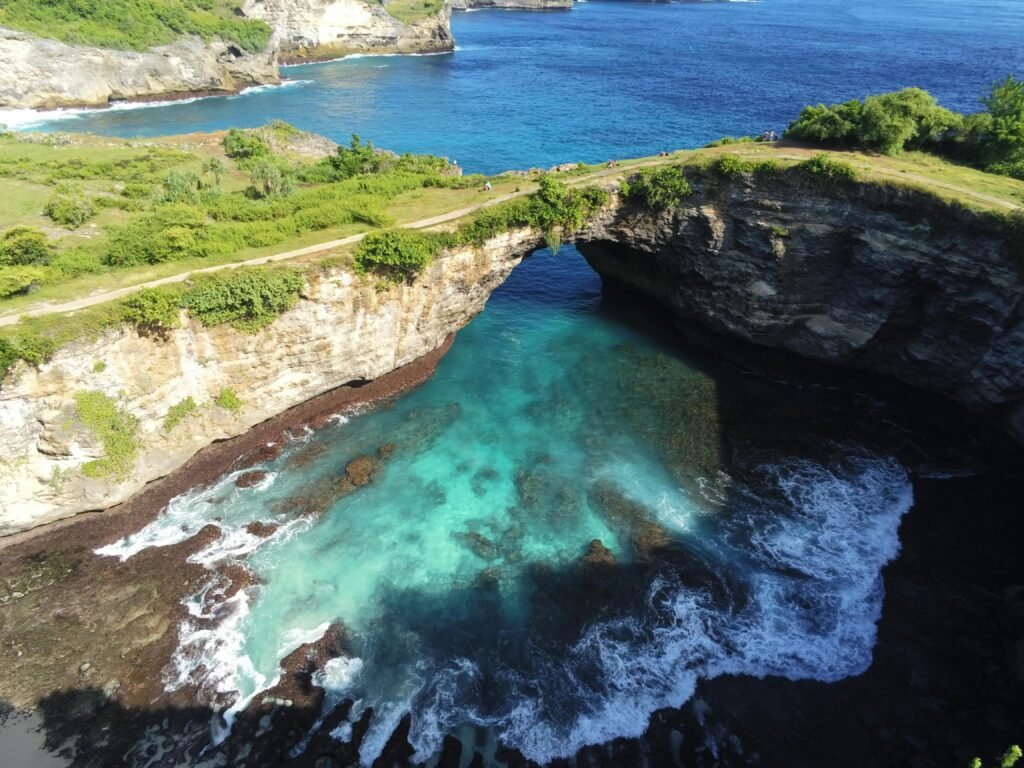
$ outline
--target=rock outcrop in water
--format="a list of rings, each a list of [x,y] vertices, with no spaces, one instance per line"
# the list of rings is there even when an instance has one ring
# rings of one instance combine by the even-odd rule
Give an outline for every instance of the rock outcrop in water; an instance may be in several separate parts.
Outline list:
[[[359,0],[247,0],[240,10],[246,17],[266,21],[274,31],[274,42],[278,47],[282,62],[296,62],[328,59],[354,53],[422,53],[452,51],[455,47],[450,27],[450,8],[445,4],[437,14],[406,24],[392,16],[378,2]]]
[[[174,471],[207,444],[237,435],[279,413],[344,384],[375,379],[434,350],[483,309],[486,299],[524,256],[539,245],[536,233],[522,231],[497,237],[484,248],[457,252],[435,262],[413,282],[379,292],[374,283],[337,268],[315,275],[298,305],[255,336],[223,326],[208,328],[193,320],[163,339],[140,335],[127,327],[66,346],[38,370],[21,366],[6,379],[0,392],[0,442],[5,448],[0,470],[0,536],[88,510],[107,508],[132,496],[148,482]],[[81,473],[81,464],[104,453],[99,439],[78,420],[74,395],[84,391],[103,391],[138,420],[139,453],[130,474],[122,480],[87,478]],[[199,408],[168,432],[163,428],[168,409],[190,395]],[[212,403],[224,388],[231,388],[243,404],[237,414]]]
[[[197,38],[188,38],[144,52],[114,50],[67,44],[0,27],[0,107],[49,109],[62,107],[104,105],[113,101],[146,98],[168,98],[189,95],[233,93],[250,86],[280,82],[275,51],[249,53],[232,44],[217,40],[207,43]]]
[[[693,182],[694,194],[679,208],[661,213],[621,202],[579,238],[581,251],[601,277],[641,292],[668,310],[677,320],[763,347],[790,352],[809,360],[880,374],[958,401],[1024,441],[1024,263],[1020,235],[994,219],[908,189],[865,183],[838,186],[790,172],[728,182],[706,173]]]

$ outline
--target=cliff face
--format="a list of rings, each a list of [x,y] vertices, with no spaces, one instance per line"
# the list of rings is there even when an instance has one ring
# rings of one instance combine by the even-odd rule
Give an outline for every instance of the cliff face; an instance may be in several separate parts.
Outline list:
[[[381,4],[373,0],[246,0],[240,11],[243,15],[268,22],[274,33],[267,51],[251,54],[230,43],[189,38],[141,53],[71,45],[0,27],[0,107],[44,109],[83,106],[102,106],[117,100],[168,98],[199,94],[233,93],[252,85],[279,83],[278,61],[291,62],[332,58],[357,52],[388,53],[442,52],[455,49],[450,27],[450,8],[445,4],[439,13],[408,25],[389,15]]]
[[[455,47],[450,28],[450,10],[446,4],[438,14],[408,25],[393,17],[378,2],[359,0],[246,0],[241,11],[247,17],[266,21],[274,31],[274,41],[279,47],[282,62],[291,62],[333,58],[356,52],[397,52],[402,53],[451,51]]]
[[[1003,224],[918,193],[872,185],[824,186],[789,174],[725,182],[708,177],[694,182],[694,194],[672,211],[659,211],[624,202],[618,194],[595,221],[571,236],[601,277],[635,288],[663,306],[677,318],[770,349],[786,350],[807,359],[888,376],[957,401],[1024,440],[1024,271]],[[148,482],[176,470],[199,449],[346,383],[374,379],[433,350],[482,309],[488,296],[540,241],[536,233],[519,231],[493,238],[485,247],[440,257],[412,283],[384,292],[340,269],[313,278],[300,304],[255,336],[191,323],[161,340],[140,336],[128,329],[68,345],[37,370],[21,364],[0,388],[0,442],[5,449],[0,471],[0,535],[125,500]],[[76,392],[101,390],[139,420],[140,455],[124,481],[86,479],[80,466],[103,453],[95,435],[81,424],[75,405]],[[189,395],[200,409],[166,434],[162,426],[169,409]],[[211,403],[228,386],[245,403],[237,416]]]
[[[185,39],[141,53],[70,45],[0,28],[0,107],[19,108],[45,108],[104,105],[112,101],[148,97],[168,97],[191,93],[230,93],[254,85],[280,82],[275,54],[272,50],[252,55],[233,45],[217,40],[208,44],[197,38]]]
[[[206,444],[239,434],[274,415],[348,382],[374,379],[431,351],[483,309],[486,299],[537,241],[536,235],[522,231],[498,237],[482,249],[462,251],[437,260],[412,283],[378,293],[371,280],[361,281],[348,271],[337,270],[313,277],[299,304],[257,335],[247,335],[226,327],[205,328],[193,321],[163,340],[140,336],[128,328],[62,347],[51,361],[36,370],[23,366],[7,378],[0,393],[0,442],[5,448],[0,469],[0,536],[88,510],[107,508],[130,497],[148,482],[172,472]],[[81,464],[104,453],[94,434],[80,423],[75,405],[76,392],[99,390],[108,395],[139,420],[140,451],[130,475],[122,481],[84,478]],[[166,434],[162,425],[169,408],[190,395],[200,408]],[[231,387],[244,404],[236,416],[212,403],[222,389]]]
[[[882,374],[959,401],[1024,441],[1024,266],[1005,229],[984,216],[952,207],[924,194],[863,184],[847,188],[823,187],[790,175],[725,184],[709,180],[695,185],[695,194],[676,210],[660,213],[620,203],[581,237],[583,254],[600,275],[649,295],[678,318],[763,347],[786,350],[807,359]]]

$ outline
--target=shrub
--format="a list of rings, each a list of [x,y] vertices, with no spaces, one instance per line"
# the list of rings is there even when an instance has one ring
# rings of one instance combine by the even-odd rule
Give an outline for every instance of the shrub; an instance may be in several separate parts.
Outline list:
[[[56,194],[49,199],[44,208],[44,214],[58,224],[75,230],[95,215],[95,210],[88,199],[78,194]]]
[[[157,263],[207,255],[208,251],[206,245],[210,235],[210,228],[203,211],[195,207],[181,204],[168,204],[138,218],[126,225],[112,229],[109,247],[104,262],[112,266],[128,266],[146,263]]]
[[[275,164],[265,161],[259,161],[254,165],[250,175],[250,185],[246,191],[248,196],[255,199],[273,198],[279,196],[285,196],[291,194],[294,190],[294,183],[290,175],[284,172]]]
[[[128,183],[123,188],[120,193],[123,197],[134,200],[139,200],[147,198],[152,194],[152,185],[140,183]]]
[[[999,759],[999,768],[1014,768],[1024,755],[1024,751],[1017,745],[1012,745]],[[969,768],[983,768],[983,764],[981,758],[975,758],[969,763]]]
[[[824,153],[819,153],[809,159],[798,164],[796,168],[803,173],[837,183],[849,183],[855,181],[858,174],[852,165],[844,161],[834,159]]]
[[[0,266],[22,266],[45,265],[49,260],[53,252],[53,247],[43,233],[28,227],[19,226],[6,231],[0,241]]]
[[[667,209],[679,205],[693,191],[681,168],[676,165],[657,169],[643,169],[627,181],[623,182],[621,188],[622,195],[628,200],[641,202],[646,205],[659,209]]]
[[[778,170],[777,164],[771,160],[745,160],[735,155],[727,154],[719,157],[712,165],[712,170],[721,177],[734,181],[746,174],[771,174]]]
[[[997,154],[1001,155],[1004,159],[1024,151],[1024,79],[1018,81],[1009,75],[1002,83],[993,85],[982,100],[990,116],[990,127],[992,140],[996,145]]]
[[[32,288],[46,281],[49,274],[45,268],[32,266],[2,266],[0,270],[0,298],[5,298],[20,293],[26,292]]]
[[[1018,159],[1020,160],[995,163],[989,164],[985,169],[986,172],[1011,177],[1019,180],[1024,181],[1024,159]]]
[[[104,457],[85,463],[81,468],[86,477],[98,478],[111,476],[122,480],[132,469],[139,447],[137,418],[128,413],[111,398],[99,391],[81,391],[75,394],[75,404],[79,420],[92,431],[103,447]]]
[[[189,396],[169,408],[167,413],[163,422],[163,430],[169,433],[182,421],[198,409],[193,397]]]
[[[218,406],[235,414],[241,409],[244,404],[232,388],[223,388],[213,402]]]
[[[237,129],[230,129],[224,138],[222,144],[227,156],[233,158],[243,160],[264,156],[270,154],[270,146],[265,140],[251,132]]]
[[[241,331],[254,332],[270,324],[281,314],[294,306],[305,283],[303,273],[293,269],[277,269],[242,268],[234,270],[226,270],[197,278],[195,286],[185,293],[183,302],[190,312],[207,327],[227,323]]]
[[[123,300],[121,304],[122,318],[143,333],[164,335],[171,329],[178,327],[180,322],[181,290],[169,288],[146,288]]]
[[[963,116],[939,106],[932,95],[920,88],[908,88],[900,91],[867,97],[863,102],[855,100],[829,106],[819,105],[805,107],[796,120],[791,123],[786,132],[787,138],[834,146],[858,145],[888,154],[896,154],[909,147],[918,148],[939,141],[946,133],[961,129],[964,122]]]
[[[199,204],[199,192],[201,185],[198,175],[192,172],[172,170],[166,174],[162,181],[161,188],[160,201],[170,203],[186,203],[194,205]]]
[[[99,255],[90,249],[79,247],[60,252],[50,259],[50,267],[60,274],[61,278],[68,279],[87,274],[94,274],[103,272],[105,268]]]
[[[433,259],[434,248],[429,237],[417,232],[405,230],[388,230],[368,234],[355,250],[355,270],[362,275],[372,271],[395,277],[409,278],[415,275]]]

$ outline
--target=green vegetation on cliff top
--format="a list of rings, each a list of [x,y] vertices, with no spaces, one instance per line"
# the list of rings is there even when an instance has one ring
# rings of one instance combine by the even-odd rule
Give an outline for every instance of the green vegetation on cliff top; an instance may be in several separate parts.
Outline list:
[[[270,28],[262,21],[238,18],[234,13],[235,4],[224,0],[3,0],[0,4],[0,25],[69,43],[117,49],[141,51],[159,45],[168,44],[183,36],[197,35],[207,40],[217,37],[233,42],[247,51],[253,52],[265,49],[271,34]]]
[[[888,156],[852,149],[824,152],[789,143],[767,144],[742,139],[719,142],[712,148],[619,162],[618,167],[584,166],[556,177],[536,171],[493,179],[493,190],[482,191],[483,177],[462,177],[442,158],[385,153],[356,137],[342,148],[280,122],[258,129],[140,141],[81,136],[0,133],[0,295],[0,317],[228,263],[239,263],[380,229],[355,250],[322,250],[292,262],[347,263],[390,282],[414,274],[445,248],[478,243],[499,232],[526,226],[544,231],[553,247],[604,203],[605,192],[582,186],[593,177],[621,177],[624,196],[667,210],[691,194],[691,181],[709,172],[730,184],[745,176],[783,174],[794,168],[816,183],[841,184],[853,181],[918,190],[950,203],[996,215],[1016,232],[1024,232],[1024,183],[916,150]],[[70,314],[50,313],[0,328],[0,373],[16,361],[43,362],[63,343],[127,322],[148,333],[161,334],[176,326],[184,310],[206,324],[229,323],[240,330],[257,331],[293,304],[305,282],[300,270],[249,269],[217,273],[142,291]],[[464,215],[454,231],[394,230],[395,226],[478,207],[502,195],[514,195],[512,200]]]
[[[412,24],[423,19],[437,15],[444,6],[444,0],[382,0],[382,5],[391,16],[406,24]]]

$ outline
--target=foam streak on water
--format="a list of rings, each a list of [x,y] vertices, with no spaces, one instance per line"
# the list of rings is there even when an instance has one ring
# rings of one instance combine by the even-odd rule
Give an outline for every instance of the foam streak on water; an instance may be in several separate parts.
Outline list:
[[[330,707],[347,698],[356,703],[334,737],[350,739],[352,722],[374,710],[359,753],[367,766],[378,756],[401,718],[411,714],[410,741],[423,761],[438,751],[444,736],[482,725],[500,742],[541,763],[575,753],[582,746],[642,733],[653,710],[684,704],[700,680],[727,673],[836,681],[869,666],[883,598],[881,568],[898,554],[898,525],[913,499],[904,468],[883,454],[846,439],[842,422],[821,438],[781,441],[829,421],[810,415],[811,395],[690,363],[633,308],[603,300],[597,280],[571,247],[556,256],[544,251],[523,263],[457,341],[432,380],[384,409],[350,416],[292,441],[282,456],[264,465],[268,479],[254,488],[235,489],[230,475],[212,487],[178,497],[155,523],[100,552],[125,559],[146,547],[179,542],[215,519],[222,536],[192,558],[216,572],[226,563],[244,563],[262,582],[225,601],[218,575],[188,603],[192,614],[165,682],[172,688],[192,683],[229,705],[225,721],[278,679],[280,660],[336,622],[344,624],[348,652],[317,673]],[[353,491],[337,481],[353,458],[384,456],[374,481]],[[805,428],[796,432],[760,422],[788,407]],[[601,541],[615,566],[580,564],[595,538]],[[263,540],[245,530],[256,519],[280,526]]]

